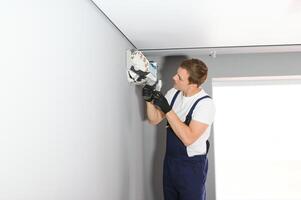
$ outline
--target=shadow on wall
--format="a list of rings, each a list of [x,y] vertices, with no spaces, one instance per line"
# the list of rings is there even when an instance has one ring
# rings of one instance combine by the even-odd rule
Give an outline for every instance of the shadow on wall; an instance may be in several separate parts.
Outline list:
[[[147,120],[146,111],[145,101],[144,100],[142,96],[142,87],[140,86],[136,86],[135,88],[135,92],[138,99],[138,108],[142,108],[140,109],[139,110],[139,115],[141,120],[143,121]]]
[[[165,151],[166,132],[165,129],[166,124],[166,120],[163,120],[156,128],[154,153],[152,159],[152,170],[151,174],[152,180],[152,191],[154,195],[154,200],[163,200],[163,163]],[[165,95],[168,90],[173,87],[173,82],[172,78],[175,74],[179,66],[183,60],[188,58],[185,56],[168,56],[163,59],[160,68],[161,79],[163,83],[162,87],[161,92]]]

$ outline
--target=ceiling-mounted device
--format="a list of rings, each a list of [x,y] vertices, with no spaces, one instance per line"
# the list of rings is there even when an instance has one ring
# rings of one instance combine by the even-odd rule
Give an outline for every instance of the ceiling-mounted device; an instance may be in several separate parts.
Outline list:
[[[158,79],[158,67],[157,63],[153,61],[149,61],[143,54],[141,51],[135,50],[127,50],[127,78],[129,83],[132,83],[136,85],[148,85],[153,86],[156,90],[160,91],[162,85],[162,81]]]

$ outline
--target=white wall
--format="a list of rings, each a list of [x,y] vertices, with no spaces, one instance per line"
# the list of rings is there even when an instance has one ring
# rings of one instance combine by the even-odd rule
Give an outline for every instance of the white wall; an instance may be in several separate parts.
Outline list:
[[[142,122],[143,118],[140,103],[140,92],[127,84],[125,73],[125,51],[132,46],[123,36],[89,0],[32,0],[22,1],[12,0],[0,2],[0,172],[0,199],[11,200],[81,200],[92,199],[128,200],[143,199]]]
[[[261,54],[241,54],[219,55],[215,58],[207,56],[200,56],[198,57],[206,63],[209,69],[209,74],[208,79],[203,88],[210,94],[212,94],[212,78],[223,77],[236,77],[259,76],[269,76],[292,75],[301,75],[301,53],[263,53]],[[149,200],[163,200],[162,187],[162,173],[163,159],[165,151],[165,122],[162,122],[158,127],[153,127],[145,122],[144,129],[144,167],[145,179],[144,179],[146,199]],[[172,76],[181,62],[187,56],[170,56],[162,57],[154,56],[149,58],[158,62],[160,69],[163,82],[162,92],[166,92],[168,88],[172,87]],[[209,168],[207,182],[207,200],[216,200],[215,189],[215,178],[214,147],[214,130],[210,139],[211,143],[209,154]],[[278,91],[283,95],[285,94],[285,91]]]

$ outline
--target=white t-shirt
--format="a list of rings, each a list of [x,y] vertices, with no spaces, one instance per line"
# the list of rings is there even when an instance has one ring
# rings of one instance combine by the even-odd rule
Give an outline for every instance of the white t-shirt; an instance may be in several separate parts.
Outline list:
[[[206,98],[199,101],[193,112],[192,116],[192,120],[198,121],[204,123],[208,125],[208,127],[202,135],[192,144],[186,147],[187,153],[189,157],[206,154],[206,142],[210,136],[211,128],[214,119],[215,111],[214,101],[210,98]],[[189,111],[193,104],[200,98],[204,96],[208,95],[203,89],[195,95],[189,97],[183,96],[183,92],[179,93],[175,101],[172,109],[175,112],[182,122],[184,122]],[[167,92],[165,96],[170,104],[171,104],[172,99],[177,90],[174,87]]]

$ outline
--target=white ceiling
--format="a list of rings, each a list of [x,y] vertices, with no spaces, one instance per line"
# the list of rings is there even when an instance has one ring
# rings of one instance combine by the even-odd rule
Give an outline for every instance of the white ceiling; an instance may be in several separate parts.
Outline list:
[[[99,8],[138,49],[144,50],[148,49],[158,50],[177,51],[177,49],[203,49],[231,47],[238,48],[251,46],[256,47],[266,46],[271,49],[275,46],[282,45],[281,48],[288,49],[301,50],[301,0],[229,0],[225,1],[221,0],[92,0]]]

